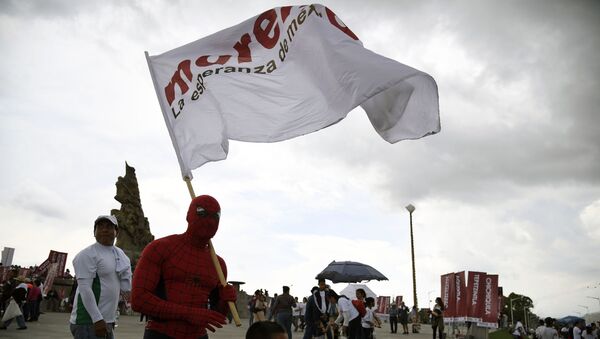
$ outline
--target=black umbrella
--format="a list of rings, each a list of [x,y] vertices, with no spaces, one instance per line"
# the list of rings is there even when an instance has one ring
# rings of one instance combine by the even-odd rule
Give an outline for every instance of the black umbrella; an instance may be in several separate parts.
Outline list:
[[[340,262],[332,261],[323,271],[316,276],[316,279],[326,279],[330,280],[334,283],[346,282],[347,283],[355,283],[367,280],[388,280],[384,275],[372,267],[368,265],[356,262],[348,261],[344,261]]]
[[[584,321],[584,319],[580,317],[574,316],[568,316],[555,320],[560,324],[574,324],[580,321]]]

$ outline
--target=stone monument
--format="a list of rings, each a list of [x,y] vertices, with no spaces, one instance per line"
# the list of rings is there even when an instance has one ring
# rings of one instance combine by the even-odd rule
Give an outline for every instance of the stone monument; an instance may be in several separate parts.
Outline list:
[[[119,177],[116,183],[117,194],[114,198],[121,203],[121,208],[111,210],[111,214],[116,216],[119,224],[119,232],[117,238],[116,245],[125,251],[132,263],[133,269],[142,251],[147,244],[154,240],[154,236],[151,234],[148,220],[145,216],[142,208],[138,184],[134,168],[125,163],[126,167],[126,173],[124,177]]]

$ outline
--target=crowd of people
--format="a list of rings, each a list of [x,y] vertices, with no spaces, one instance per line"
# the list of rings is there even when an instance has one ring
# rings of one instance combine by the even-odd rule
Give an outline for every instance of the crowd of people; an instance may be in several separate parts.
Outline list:
[[[144,334],[144,339],[198,338],[208,339],[207,331],[214,331],[226,324],[230,308],[237,299],[237,289],[226,283],[227,267],[224,260],[212,251],[209,240],[217,233],[221,212],[220,204],[212,197],[204,195],[193,199],[186,215],[188,226],[186,232],[169,236],[152,241],[143,251],[133,274],[130,261],[126,254],[114,244],[119,228],[117,217],[110,215],[100,215],[93,224],[95,242],[81,250],[73,260],[76,278],[71,301],[70,331],[75,339],[102,338],[113,339],[118,309],[122,296],[130,300],[132,309],[147,319]],[[307,296],[301,300],[291,295],[289,286],[283,286],[280,294],[270,297],[268,291],[257,290],[248,304],[250,322],[246,337],[250,339],[262,338],[291,339],[294,332],[304,339],[335,339],[342,335],[350,339],[372,339],[375,328],[383,326],[382,316],[389,317],[390,333],[397,333],[399,322],[404,336],[409,334],[408,322],[413,322],[412,333],[419,332],[419,314],[415,306],[410,310],[404,303],[392,304],[387,315],[379,315],[374,312],[375,300],[362,289],[357,289],[354,298],[338,294],[327,285],[324,279],[320,279]],[[23,277],[14,277],[2,285],[1,307],[3,318],[0,328],[5,330],[15,321],[19,330],[27,329],[26,321],[36,321],[40,315],[40,302],[44,297],[42,279],[27,279]],[[560,336],[566,339],[598,339],[597,326],[579,323],[569,328],[556,329],[552,318],[547,318],[536,333],[536,339],[554,339]],[[444,339],[444,305],[441,298],[437,298],[434,308],[429,312],[434,338]],[[524,339],[527,333],[518,322],[513,333],[516,339]],[[46,297],[51,297],[51,290]]]
[[[520,320],[515,323],[512,333],[514,339],[523,339],[531,337],[535,339],[599,339],[599,324],[593,322],[586,324],[583,319],[578,319],[572,322],[560,324],[555,318],[547,317],[544,319],[540,319],[537,327],[533,331],[528,331]]]
[[[302,301],[289,295],[289,287],[283,285],[282,294],[270,296],[268,291],[256,290],[248,302],[247,306],[249,313],[249,326],[256,322],[273,320],[281,326],[286,331],[288,339],[292,338],[292,332],[301,332],[302,339],[322,338],[333,339],[343,335],[349,338],[366,339],[373,338],[374,329],[382,327],[384,320],[374,312],[375,300],[371,297],[367,297],[365,290],[361,288],[356,289],[355,296],[339,295],[327,285],[325,279],[319,279],[317,285],[312,288],[308,297],[303,297]],[[418,316],[416,307],[409,309],[402,301],[400,305],[392,304],[387,315],[391,333],[397,333],[398,323],[402,326],[403,334],[410,334],[408,325],[409,321],[416,325],[418,325]],[[411,333],[418,333],[419,326],[414,326]]]
[[[23,330],[27,329],[27,322],[36,322],[44,311],[41,309],[42,301],[45,300],[46,310],[55,312],[59,310],[61,302],[59,295],[55,289],[51,289],[45,293],[44,284],[45,277],[34,273],[36,270],[34,266],[26,271],[31,272],[28,276],[18,275],[21,267],[15,265],[10,267],[4,280],[0,281],[0,314],[4,320],[0,322],[0,330],[5,330],[15,321],[18,330]],[[5,316],[8,310],[19,314],[11,318]],[[72,278],[68,269],[61,278]]]

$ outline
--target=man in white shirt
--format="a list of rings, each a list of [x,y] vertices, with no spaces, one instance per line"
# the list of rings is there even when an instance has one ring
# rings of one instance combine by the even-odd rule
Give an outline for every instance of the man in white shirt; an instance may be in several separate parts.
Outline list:
[[[545,325],[544,329],[541,333],[540,339],[558,339],[559,337],[557,330],[554,327],[554,319],[549,317],[545,318]]]
[[[294,332],[296,332],[300,326],[301,330],[303,330],[303,327],[302,322],[303,324],[304,310],[305,304],[302,302],[298,301],[298,297],[295,297],[296,301],[296,307],[293,308],[293,318]]]
[[[582,339],[581,336],[581,332],[585,326],[586,325],[582,322],[584,321],[578,321],[573,328],[573,339]]]
[[[132,271],[129,259],[121,249],[113,245],[118,232],[118,223],[116,217],[111,215],[104,215],[97,218],[94,224],[94,234],[96,242],[79,252],[73,260],[73,264],[78,285],[73,304],[73,308],[70,319],[70,330],[75,339],[90,339],[99,337],[103,338],[114,339],[113,332],[120,292],[129,292],[131,288]]]
[[[334,323],[342,325],[342,333],[346,335],[348,339],[360,339],[362,330],[361,321],[361,317],[349,298],[344,295],[340,296],[332,290],[330,290],[328,294],[329,302],[337,304],[339,315]]]
[[[523,325],[521,321],[519,320],[518,320],[514,328],[514,330],[512,334],[514,339],[520,339],[525,336],[525,330]]]
[[[578,321],[573,329],[573,339],[582,339],[582,331],[584,327],[584,323],[583,321]]]
[[[538,326],[535,331],[535,335],[537,339],[540,339],[545,328],[546,328],[545,323],[543,319],[539,319],[539,323]]]

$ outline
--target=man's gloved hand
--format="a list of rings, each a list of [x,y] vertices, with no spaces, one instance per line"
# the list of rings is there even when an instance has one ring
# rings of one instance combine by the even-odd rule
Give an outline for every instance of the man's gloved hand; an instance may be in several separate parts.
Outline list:
[[[194,309],[188,320],[191,324],[198,325],[211,331],[211,332],[215,332],[216,328],[220,328],[227,323],[225,315],[221,314],[221,313],[206,309]]]
[[[235,302],[237,298],[237,293],[235,287],[232,285],[228,284],[219,288],[219,297],[222,301],[227,302]]]

